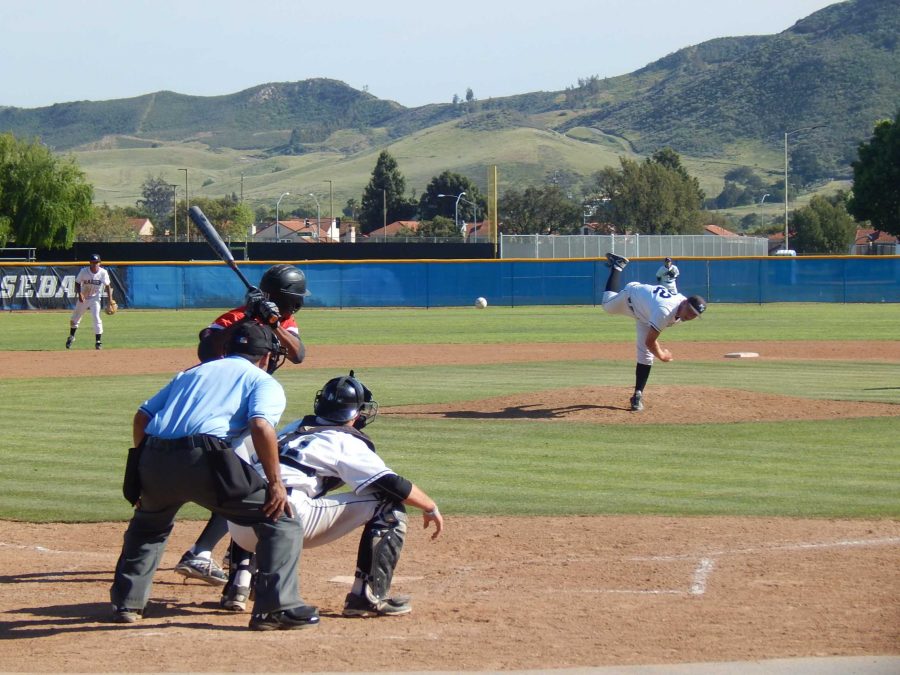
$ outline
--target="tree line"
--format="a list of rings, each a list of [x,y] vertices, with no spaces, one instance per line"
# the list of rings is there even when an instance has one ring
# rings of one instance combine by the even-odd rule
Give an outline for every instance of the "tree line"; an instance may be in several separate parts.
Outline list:
[[[695,178],[688,174],[677,152],[665,147],[641,162],[622,157],[618,167],[608,167],[592,175],[587,193],[576,199],[550,177],[545,185],[506,190],[498,200],[499,231],[506,234],[579,234],[586,219],[599,225],[603,233],[694,234],[702,232],[705,207],[757,201],[770,197],[774,201],[783,199],[784,181],[766,184],[746,167],[727,173],[723,193],[709,201]],[[22,141],[7,133],[0,135],[0,245],[48,248],[70,248],[76,236],[84,240],[136,237],[127,219],[149,216],[159,228],[189,235],[192,223],[176,220],[186,205],[176,203],[174,187],[161,177],[148,177],[142,186],[142,198],[131,208],[92,204],[93,189],[73,159],[57,157],[38,141]],[[807,206],[793,210],[789,222],[792,245],[801,253],[847,253],[859,224],[867,221],[877,230],[900,236],[900,110],[895,119],[877,122],[872,139],[859,145],[857,160],[853,162],[853,192],[813,198]],[[378,157],[370,179],[359,200],[349,199],[343,213],[359,222],[363,236],[396,221],[417,221],[419,225],[402,233],[411,236],[461,239],[466,235],[460,224],[486,221],[488,201],[474,182],[463,174],[446,171],[432,178],[420,196],[407,192],[406,181],[395,159],[385,150]],[[268,218],[266,210],[254,212],[233,194],[217,199],[194,199],[226,238],[245,238],[253,222]],[[801,152],[797,162],[806,161]]]

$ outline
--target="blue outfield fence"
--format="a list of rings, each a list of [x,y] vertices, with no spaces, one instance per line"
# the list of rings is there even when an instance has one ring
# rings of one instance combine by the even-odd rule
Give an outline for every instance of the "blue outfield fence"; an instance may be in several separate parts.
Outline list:
[[[481,295],[493,305],[599,305],[609,272],[604,259],[560,260],[501,260],[337,261],[300,261],[295,264],[307,274],[309,292],[308,307],[435,307],[468,305]],[[710,302],[741,303],[799,302],[900,303],[900,256],[851,256],[837,257],[678,259],[680,293],[705,295]],[[246,289],[233,271],[221,263],[122,263],[107,264],[121,306],[141,309],[226,308],[240,303]],[[0,299],[4,310],[74,308],[74,276],[81,265],[17,263],[0,267]],[[654,283],[660,259],[636,259],[623,271],[622,282]],[[250,283],[256,283],[272,263],[239,264]]]

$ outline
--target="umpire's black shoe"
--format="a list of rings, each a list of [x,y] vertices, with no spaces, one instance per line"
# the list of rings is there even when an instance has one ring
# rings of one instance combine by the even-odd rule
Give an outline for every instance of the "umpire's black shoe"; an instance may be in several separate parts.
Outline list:
[[[318,625],[320,619],[317,607],[306,605],[301,606],[282,611],[262,614],[252,614],[249,624],[250,629],[260,631],[301,629]]]

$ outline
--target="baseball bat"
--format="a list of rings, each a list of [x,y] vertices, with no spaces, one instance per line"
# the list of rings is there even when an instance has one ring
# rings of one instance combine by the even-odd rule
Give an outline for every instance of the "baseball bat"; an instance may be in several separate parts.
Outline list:
[[[230,250],[221,238],[219,234],[202,211],[198,206],[191,206],[189,210],[189,215],[191,219],[201,232],[206,240],[223,262],[224,262],[234,271],[249,290],[255,290],[256,288],[249,281],[238,267]]]

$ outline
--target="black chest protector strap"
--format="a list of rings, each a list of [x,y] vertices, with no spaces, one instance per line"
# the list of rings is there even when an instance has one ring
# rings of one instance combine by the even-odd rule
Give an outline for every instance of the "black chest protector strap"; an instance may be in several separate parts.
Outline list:
[[[373,441],[364,433],[351,426],[337,425],[319,425],[315,423],[317,417],[313,416],[308,416],[303,418],[299,427],[287,435],[280,443],[289,442],[297,438],[322,431],[330,430],[349,434],[364,442],[371,451],[377,453]]]

